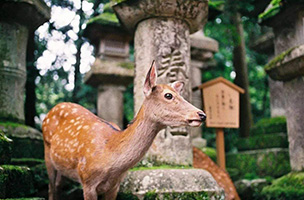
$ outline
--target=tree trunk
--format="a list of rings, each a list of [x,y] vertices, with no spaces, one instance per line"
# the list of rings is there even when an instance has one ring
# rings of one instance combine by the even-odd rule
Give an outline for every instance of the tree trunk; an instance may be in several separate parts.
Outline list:
[[[27,78],[25,88],[26,90],[25,95],[26,93],[25,103],[24,108],[25,106],[25,124],[32,127],[35,127],[35,121],[34,119],[36,115],[36,97],[35,88],[36,90],[35,80],[38,74],[38,71],[34,65],[34,55],[35,45],[34,36],[34,32],[29,33],[27,48],[26,58]]]
[[[236,74],[235,83],[241,87],[245,90],[245,94],[240,95],[240,137],[249,137],[250,130],[252,123],[252,117],[250,99],[249,90],[249,86],[248,73],[246,61],[246,54],[244,37],[244,33],[243,26],[240,13],[236,12],[237,13],[232,13],[232,21],[235,27],[235,31],[233,37],[234,46],[233,55],[233,63]]]

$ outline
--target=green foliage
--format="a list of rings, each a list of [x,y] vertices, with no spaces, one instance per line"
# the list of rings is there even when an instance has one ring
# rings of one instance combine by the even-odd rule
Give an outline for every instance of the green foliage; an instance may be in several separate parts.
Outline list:
[[[12,154],[12,140],[6,137],[3,132],[0,131],[0,164],[8,164],[10,162]]]
[[[89,25],[90,24],[95,23],[105,25],[121,26],[120,25],[118,19],[114,13],[103,13],[95,17],[90,19],[87,24]]]
[[[32,175],[30,169],[26,167],[15,166],[9,165],[3,165],[1,166],[0,167],[0,179],[4,177],[5,186],[4,188],[0,188],[0,194],[5,195],[1,197],[0,198],[10,198],[25,197],[35,192],[34,188]],[[0,185],[1,183],[4,180],[0,180]]]
[[[226,162],[227,168],[235,168],[239,170],[239,179],[243,178],[247,174],[252,174],[258,177],[267,177],[265,176],[277,177],[281,176],[290,172],[289,154],[287,149],[276,149],[274,150],[260,150],[226,154]]]
[[[207,147],[205,147],[201,149],[202,151],[203,152],[208,156],[215,162],[217,161],[216,158],[217,160],[216,156],[217,158],[217,153],[215,148]]]
[[[45,163],[43,163],[33,166],[30,168],[32,172],[33,176],[34,185],[36,190],[40,191],[44,188],[47,188],[48,186],[49,181],[47,172],[46,168]]]
[[[134,195],[130,192],[119,192],[117,196],[116,200],[139,200],[137,196]]]
[[[230,177],[233,181],[235,181],[239,179],[239,173],[240,173],[238,169],[234,168],[226,168],[226,170],[228,173]]]
[[[293,172],[288,174],[273,181],[272,185],[264,187],[261,193],[260,199],[270,200],[304,200],[304,172]]]
[[[260,135],[264,134],[281,133],[287,133],[287,131],[286,118],[282,116],[282,117],[265,118],[260,120],[252,127],[251,131],[251,135]]]
[[[125,128],[126,127],[128,123],[132,121],[134,117],[134,108],[133,91],[133,84],[132,84],[130,85],[129,85],[124,93],[124,114],[127,121],[127,122],[124,123]]]
[[[283,133],[277,134],[278,133],[275,134],[259,135],[248,137],[250,138],[239,138],[238,140],[237,147],[239,151],[252,150],[260,149],[273,148],[288,148],[288,142],[287,135]]]

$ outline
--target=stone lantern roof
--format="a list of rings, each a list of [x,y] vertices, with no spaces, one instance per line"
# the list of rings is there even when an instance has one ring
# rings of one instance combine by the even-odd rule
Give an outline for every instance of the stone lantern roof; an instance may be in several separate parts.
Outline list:
[[[272,0],[263,13],[259,14],[259,17],[258,15],[260,22],[261,22],[266,25],[272,22],[269,22],[280,13],[286,12],[285,11],[287,6],[296,6],[293,8],[298,9],[297,5],[303,5],[304,1],[304,0]],[[297,12],[292,12],[295,13]],[[285,21],[284,19],[283,21]]]
[[[50,9],[43,1],[37,0],[1,0],[0,3],[0,19],[5,20],[12,20],[20,24],[25,25],[31,30],[35,30],[39,26],[50,19]]]
[[[217,41],[209,37],[206,37],[201,29],[200,31],[199,31],[195,33],[190,36],[191,48],[191,58],[197,60],[204,61],[208,60],[212,58],[214,53],[218,52],[219,48],[218,43]]]

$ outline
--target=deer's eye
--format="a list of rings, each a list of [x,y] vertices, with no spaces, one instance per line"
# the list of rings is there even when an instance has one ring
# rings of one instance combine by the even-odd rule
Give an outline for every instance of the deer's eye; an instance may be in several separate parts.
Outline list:
[[[170,93],[166,93],[164,96],[165,98],[171,100],[173,97],[174,96]]]

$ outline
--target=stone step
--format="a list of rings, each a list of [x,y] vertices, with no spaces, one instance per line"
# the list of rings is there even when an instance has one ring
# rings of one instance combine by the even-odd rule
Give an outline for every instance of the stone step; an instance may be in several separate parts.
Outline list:
[[[277,177],[281,176],[290,172],[289,153],[288,148],[273,148],[269,149],[257,150],[238,152],[239,153],[230,153],[226,154],[226,164],[227,168],[234,168],[239,170],[239,178],[243,178],[246,175],[251,175],[259,177],[267,177],[265,176]]]
[[[33,175],[28,167],[21,166],[5,165],[0,165],[0,198],[17,198],[29,196],[35,192],[34,184]]]
[[[0,122],[0,131],[4,132],[4,134],[13,140],[12,149],[12,157],[15,158],[36,158],[43,159],[44,157],[44,149],[43,142],[42,133],[35,129],[26,125],[17,123],[9,122]]]
[[[282,133],[277,133],[275,134],[268,134],[252,136],[248,138],[239,138],[238,140],[237,147],[239,151],[254,150],[262,149],[275,148],[288,148],[288,139],[286,134]]]
[[[5,136],[3,132],[0,131],[0,164],[8,164],[10,162],[12,154],[12,140]]]
[[[224,190],[220,187],[218,185],[210,173],[205,170],[201,169],[156,169],[152,170],[148,169],[144,170],[129,171],[125,179],[121,184],[120,192],[118,198],[119,199],[126,199],[127,197],[130,199],[173,199],[187,200],[190,199],[224,199],[225,197]]]

